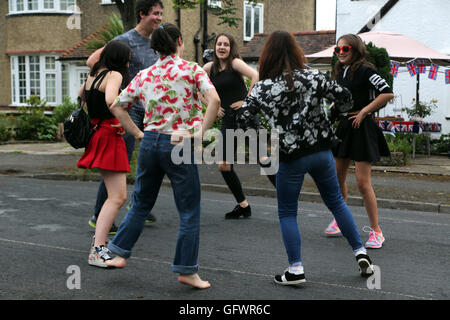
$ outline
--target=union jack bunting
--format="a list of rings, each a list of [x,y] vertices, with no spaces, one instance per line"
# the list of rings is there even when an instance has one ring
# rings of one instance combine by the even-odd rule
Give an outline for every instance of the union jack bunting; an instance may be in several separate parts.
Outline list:
[[[396,76],[397,77],[399,69],[399,67],[400,63],[395,61],[392,61],[391,59],[391,73],[395,79]]]
[[[428,77],[429,79],[436,80],[438,71],[439,70],[439,66],[434,64],[431,64],[430,67],[430,69]]]
[[[414,61],[411,61],[406,64],[411,77],[416,75],[416,66]]]
[[[418,59],[416,64],[416,72],[419,73],[426,73],[426,69],[425,60],[423,59]]]
[[[445,82],[446,84],[450,84],[450,69],[446,69],[448,70],[445,70]]]

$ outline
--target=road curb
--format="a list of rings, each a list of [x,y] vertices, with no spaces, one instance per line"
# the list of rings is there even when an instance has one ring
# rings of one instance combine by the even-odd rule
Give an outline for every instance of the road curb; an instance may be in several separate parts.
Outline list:
[[[390,209],[395,209],[439,213],[450,214],[450,205],[446,204],[413,201],[409,201],[394,199],[389,199],[377,198],[377,203],[379,208]],[[91,174],[79,175],[71,174],[48,173],[44,174],[30,174],[14,175],[15,177],[43,179],[50,180],[61,180],[84,181],[100,181],[100,176],[97,174]],[[245,194],[251,196],[259,196],[276,198],[276,193],[275,189],[251,187],[244,187]],[[203,183],[201,186],[203,191],[207,191],[225,193],[231,193],[226,185],[212,184]],[[300,201],[322,203],[322,199],[319,193],[309,192],[301,192],[299,199]],[[354,196],[349,196],[347,203],[351,206],[364,206],[362,198]],[[166,177],[163,181],[162,185],[168,187],[172,186]]]

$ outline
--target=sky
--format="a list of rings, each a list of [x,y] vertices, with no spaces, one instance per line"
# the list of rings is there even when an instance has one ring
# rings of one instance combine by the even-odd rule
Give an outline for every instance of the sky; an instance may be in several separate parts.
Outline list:
[[[336,0],[317,0],[317,14],[316,18],[317,26],[316,30],[335,30],[335,16],[336,4]]]

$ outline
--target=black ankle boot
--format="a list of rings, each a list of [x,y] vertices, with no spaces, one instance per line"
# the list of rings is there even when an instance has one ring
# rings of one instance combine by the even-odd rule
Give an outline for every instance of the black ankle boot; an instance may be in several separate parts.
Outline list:
[[[232,211],[225,214],[225,219],[238,219],[242,216],[244,218],[249,218],[251,215],[251,209],[249,204],[246,208],[243,208],[239,205],[237,205]]]

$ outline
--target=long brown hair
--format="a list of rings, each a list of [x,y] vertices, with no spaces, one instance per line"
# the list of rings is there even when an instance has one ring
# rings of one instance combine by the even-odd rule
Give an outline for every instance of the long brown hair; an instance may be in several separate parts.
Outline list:
[[[264,45],[259,61],[259,80],[272,79],[286,72],[288,85],[292,89],[294,85],[292,73],[294,69],[305,69],[306,58],[302,49],[297,42],[292,34],[286,31],[275,31],[269,35]]]
[[[357,35],[353,34],[347,34],[342,36],[338,39],[336,43],[339,43],[340,40],[345,40],[352,48],[352,58],[350,62],[350,67],[348,75],[349,75],[349,79],[352,79],[355,71],[362,65],[365,65],[375,69],[376,71],[376,67],[368,61],[368,53],[365,45],[361,38]],[[345,66],[338,60],[335,65],[333,71],[332,79],[337,79],[339,75],[342,71]]]
[[[233,59],[237,58],[241,58],[241,57],[239,53],[238,47],[232,35],[231,35],[227,33],[220,33],[216,38],[214,44],[213,65],[211,70],[211,74],[219,73],[220,69],[220,62],[218,56],[217,58],[216,49],[216,45],[218,40],[221,36],[225,36],[229,41],[230,45],[230,52],[228,57],[225,61],[225,70],[227,71],[231,71],[232,69],[232,63]]]

